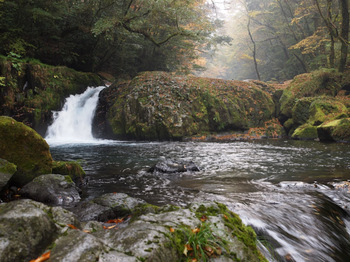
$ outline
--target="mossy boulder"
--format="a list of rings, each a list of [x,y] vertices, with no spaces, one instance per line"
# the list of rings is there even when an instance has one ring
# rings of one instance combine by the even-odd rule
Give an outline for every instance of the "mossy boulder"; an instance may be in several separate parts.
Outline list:
[[[56,174],[60,174],[66,176],[68,176],[78,185],[82,184],[86,174],[79,163],[75,161],[53,161],[52,169],[52,173]]]
[[[140,74],[131,81],[115,84],[102,91],[100,95],[100,103],[97,109],[97,116],[94,125],[99,131],[95,132],[101,137],[127,138],[140,139],[180,139],[184,137],[209,132],[221,132],[231,130],[246,130],[252,127],[262,126],[274,116],[275,106],[270,94],[262,90],[258,84],[238,81],[228,81],[217,79],[204,78],[189,76],[180,76],[163,72],[145,72]]]
[[[323,124],[318,127],[317,128],[317,132],[320,139],[320,140],[325,141],[335,141],[346,142],[350,142],[350,118],[342,118],[344,119],[339,119],[323,123]]]
[[[331,70],[320,70],[314,72],[297,76],[294,79],[284,91],[280,99],[281,108],[279,118],[283,123],[286,130],[290,136],[295,139],[316,139],[320,134],[319,140],[325,140],[325,136],[328,136],[328,140],[335,140],[329,137],[329,132],[324,132],[325,128],[320,128],[320,132],[314,132],[319,129],[317,127],[334,120],[349,118],[350,101],[349,94],[345,92],[350,80],[346,73],[342,74]],[[342,139],[338,136],[337,140],[346,140],[346,138]],[[343,132],[338,132],[340,136]],[[331,129],[327,127],[329,131]]]
[[[17,169],[16,173],[12,176],[11,182],[19,186],[22,186],[29,182],[39,175],[51,173],[52,169],[52,158],[49,149],[49,147],[45,140],[35,131],[22,123],[16,121],[10,117],[0,116],[0,157],[16,165]]]
[[[11,163],[6,160],[0,158],[0,191],[6,186],[8,182],[11,178],[13,174],[17,171],[17,166],[12,163]]]
[[[60,110],[63,102],[65,98],[72,94],[82,93],[88,86],[97,86],[102,84],[101,79],[96,74],[79,72],[69,68],[61,66],[51,66],[43,64],[37,61],[18,60],[14,61],[6,57],[0,56],[0,76],[4,78],[3,85],[0,90],[0,115],[7,115],[32,127],[42,135],[44,135],[48,124],[51,120],[51,110]]]
[[[328,96],[335,97],[342,88],[342,74],[336,72],[332,70],[328,70],[324,69],[324,70],[315,71],[311,73],[304,74],[296,76],[286,89],[284,91],[280,99],[281,108],[280,115],[281,118],[287,119],[292,117],[292,112],[293,108],[298,101],[303,98],[307,97]]]
[[[300,126],[293,132],[292,137],[293,139],[304,140],[314,140],[318,138],[317,128],[318,127],[307,124],[305,124]]]

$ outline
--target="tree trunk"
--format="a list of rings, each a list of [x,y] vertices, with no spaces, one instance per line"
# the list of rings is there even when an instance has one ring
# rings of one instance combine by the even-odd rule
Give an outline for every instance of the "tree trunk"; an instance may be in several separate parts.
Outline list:
[[[331,37],[330,55],[329,56],[329,67],[331,68],[335,68],[335,41],[333,36],[331,34],[330,38]]]
[[[340,72],[344,72],[346,68],[347,57],[348,53],[349,27],[349,5],[348,0],[339,0],[340,2],[341,12],[342,18],[341,33],[340,35],[342,44],[341,49],[341,55],[340,59],[339,70]]]
[[[253,38],[250,28],[250,22],[251,20],[249,14],[248,15],[248,22],[247,27],[249,36],[253,45],[253,55],[254,65],[258,80],[260,81],[261,80],[260,75],[258,70],[258,66],[256,56],[256,44]]]

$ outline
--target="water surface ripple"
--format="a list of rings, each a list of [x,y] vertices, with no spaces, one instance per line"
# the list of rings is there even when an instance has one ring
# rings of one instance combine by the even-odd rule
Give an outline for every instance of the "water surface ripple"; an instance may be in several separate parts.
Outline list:
[[[151,203],[159,205],[174,204],[183,206],[193,201],[219,201],[225,203],[233,211],[239,214],[245,223],[253,226],[258,233],[259,241],[272,253],[268,259],[273,261],[350,261],[350,242],[349,231],[350,225],[349,210],[350,192],[348,187],[350,178],[350,144],[345,144],[308,142],[302,141],[261,140],[251,142],[217,143],[173,142],[128,142],[118,141],[92,144],[54,145],[50,149],[55,160],[80,160],[88,178],[88,184],[84,191],[84,198],[90,199],[108,192],[123,192],[135,197],[139,197]],[[166,174],[150,173],[146,171],[158,161],[164,159],[183,160],[194,161],[202,170],[196,173]]]

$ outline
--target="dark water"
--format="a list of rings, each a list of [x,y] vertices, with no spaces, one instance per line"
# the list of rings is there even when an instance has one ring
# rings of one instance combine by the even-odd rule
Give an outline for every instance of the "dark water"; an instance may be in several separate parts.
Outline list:
[[[108,192],[122,192],[145,200],[150,203],[161,205],[170,203],[183,206],[192,201],[219,201],[226,204],[231,210],[239,214],[245,223],[254,227],[262,244],[273,253],[268,260],[275,261],[350,261],[350,219],[349,215],[350,201],[350,183],[345,182],[350,179],[350,144],[326,144],[315,142],[285,141],[277,140],[264,140],[251,142],[215,143],[164,142],[154,143],[128,142],[113,142],[97,144],[51,145],[51,152],[55,160],[80,160],[89,180],[84,192],[84,198],[92,198]],[[157,175],[146,172],[149,167],[163,158],[177,160],[189,160],[195,162],[202,170],[196,173],[170,174]]]

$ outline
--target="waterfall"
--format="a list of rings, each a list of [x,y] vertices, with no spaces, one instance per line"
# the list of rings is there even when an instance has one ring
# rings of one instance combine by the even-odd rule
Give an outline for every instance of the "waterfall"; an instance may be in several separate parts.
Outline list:
[[[92,122],[97,105],[100,91],[106,87],[104,85],[99,87],[88,87],[84,93],[75,95],[70,95],[65,101],[65,103],[61,111],[53,111],[53,123],[48,128],[47,133],[45,138],[49,144],[56,143],[90,143],[97,140],[93,138],[92,131]]]

